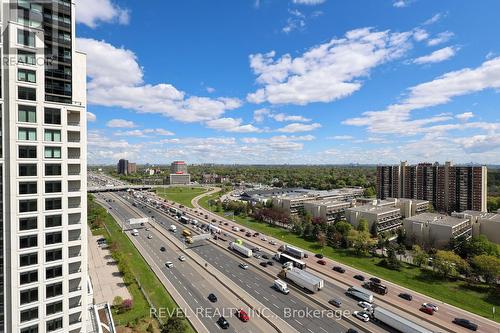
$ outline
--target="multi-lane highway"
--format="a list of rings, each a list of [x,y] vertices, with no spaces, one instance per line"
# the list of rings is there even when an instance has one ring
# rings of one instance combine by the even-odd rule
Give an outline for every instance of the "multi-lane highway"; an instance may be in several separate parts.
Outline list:
[[[191,247],[191,250],[206,260],[208,266],[214,267],[232,280],[243,290],[258,300],[265,306],[299,332],[329,332],[336,333],[345,332],[350,328],[354,328],[360,332],[386,332],[387,330],[376,327],[364,330],[340,318],[336,318],[333,307],[319,315],[309,313],[313,310],[327,310],[297,291],[286,296],[272,289],[274,278],[254,266],[247,270],[237,267],[244,259],[210,242],[205,241],[201,243]],[[138,203],[137,208],[143,212],[142,216],[147,216],[155,220],[157,225],[167,229],[172,224],[177,226],[178,230],[185,227],[181,223],[153,207]],[[115,196],[115,202],[107,203],[114,209],[123,211],[132,204],[133,199],[129,198],[127,203],[122,202],[128,196],[122,193],[121,197]],[[180,232],[176,232],[177,236],[181,240]],[[358,320],[351,317],[351,321]],[[359,310],[355,307],[351,310]]]
[[[224,291],[224,287],[195,264],[191,263],[187,257],[185,262],[178,259],[183,253],[154,228],[149,228],[147,232],[145,226],[140,229],[138,236],[131,236],[140,243],[139,251],[146,257],[152,258],[153,262],[149,265],[156,265],[188,304],[210,333],[221,328],[215,323],[222,314],[231,325],[226,331],[233,332],[255,333],[264,331],[269,332],[277,332],[260,317],[254,317],[250,322],[244,323],[234,316],[236,309],[242,308],[247,311],[247,307],[233,295]],[[101,194],[98,200],[107,208],[111,207],[112,214],[122,223],[126,223],[129,219],[138,217],[137,213],[129,207],[122,205],[119,201],[107,202],[107,200],[116,200],[116,196],[109,194]],[[217,300],[214,304],[207,299],[210,293],[216,294]],[[173,267],[168,268],[164,265],[169,261],[173,263]],[[157,309],[157,313],[161,313],[162,309]],[[163,247],[166,251],[159,251]]]

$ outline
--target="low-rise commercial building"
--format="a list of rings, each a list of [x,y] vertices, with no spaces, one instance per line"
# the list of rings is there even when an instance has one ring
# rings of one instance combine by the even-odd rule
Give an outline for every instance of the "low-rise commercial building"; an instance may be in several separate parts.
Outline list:
[[[409,242],[413,244],[419,244],[425,247],[431,247],[441,249],[446,247],[452,239],[456,239],[462,237],[469,240],[472,236],[472,224],[470,216],[450,216],[432,213],[424,213],[408,218],[404,219],[403,224]]]
[[[343,201],[331,200],[325,199],[327,200],[319,200],[304,202],[304,208],[305,212],[309,212],[313,218],[318,218],[323,219],[329,223],[341,220],[345,218],[345,211],[350,208],[354,205],[354,201]]]
[[[489,213],[474,211],[465,211],[462,213],[454,214],[452,215],[457,215],[461,214],[471,219],[472,223],[473,232],[473,236],[484,235],[490,241],[495,243],[500,244],[500,210],[496,213]]]
[[[371,204],[350,208],[346,210],[346,215],[347,221],[355,227],[359,226],[361,220],[366,220],[369,226],[369,230],[377,234],[396,230],[402,226],[402,221],[401,208],[397,207],[393,204],[389,204],[385,201],[375,201]]]

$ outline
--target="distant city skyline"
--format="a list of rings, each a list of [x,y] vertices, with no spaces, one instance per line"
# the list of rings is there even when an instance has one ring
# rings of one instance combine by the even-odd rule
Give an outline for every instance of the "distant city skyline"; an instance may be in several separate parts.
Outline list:
[[[500,29],[495,13],[500,12],[500,2],[489,0],[478,3],[457,3],[451,0],[435,2],[419,0],[405,2],[392,0],[370,1],[357,0],[339,3],[334,1],[221,0],[216,7],[212,3],[189,0],[181,2],[157,2],[153,7],[126,0],[79,0],[77,14],[79,23],[77,47],[88,54],[89,134],[89,164],[113,164],[121,158],[155,164],[184,159],[190,163],[247,164],[396,164],[403,159],[412,163],[450,160],[456,163],[500,164],[500,121],[498,108],[500,81],[500,46],[491,32]]]

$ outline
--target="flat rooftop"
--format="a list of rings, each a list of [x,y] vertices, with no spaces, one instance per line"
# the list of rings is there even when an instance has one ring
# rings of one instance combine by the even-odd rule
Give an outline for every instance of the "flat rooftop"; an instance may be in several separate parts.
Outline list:
[[[433,213],[422,213],[406,219],[412,222],[423,223],[428,223],[432,224],[441,225],[454,226],[459,225],[470,220],[467,218],[461,218],[445,215]]]
[[[331,207],[347,205],[351,205],[351,202],[349,201],[343,201],[327,199],[322,199],[324,200],[316,200],[305,203],[309,205],[311,205],[309,204]]]
[[[350,208],[351,211],[355,211],[365,213],[372,213],[379,214],[388,213],[396,211],[400,211],[400,208],[394,207],[395,206],[379,205],[375,205],[370,204],[366,205]]]
[[[500,212],[498,213],[491,213],[475,211],[467,210],[465,211],[463,211],[462,214],[466,214],[471,216],[485,220],[489,220],[497,222],[500,222]]]

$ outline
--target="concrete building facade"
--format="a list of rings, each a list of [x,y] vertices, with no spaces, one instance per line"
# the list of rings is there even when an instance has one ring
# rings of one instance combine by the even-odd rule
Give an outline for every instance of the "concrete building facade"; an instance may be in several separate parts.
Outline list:
[[[425,213],[404,219],[403,224],[407,237],[412,244],[420,244],[426,247],[431,247],[441,249],[445,248],[449,244],[450,240],[462,237],[469,240],[472,236],[472,223],[470,218],[466,216],[450,216],[433,213]]]
[[[391,197],[425,200],[431,202],[437,211],[450,213],[454,211],[474,210],[481,211],[487,211],[487,168],[483,166],[454,166],[448,161],[444,165],[425,163],[421,163],[417,165],[409,165],[405,161],[398,166],[377,166],[377,197],[382,200]]]
[[[62,332],[77,333],[86,331],[88,312],[87,233],[86,222],[87,218],[86,111],[86,56],[75,49],[75,4],[69,0],[47,1],[9,1],[3,0],[0,7],[2,69],[1,84],[2,149],[0,158],[2,218],[0,243],[2,258],[0,277],[0,332]]]

